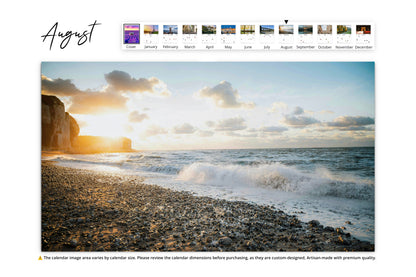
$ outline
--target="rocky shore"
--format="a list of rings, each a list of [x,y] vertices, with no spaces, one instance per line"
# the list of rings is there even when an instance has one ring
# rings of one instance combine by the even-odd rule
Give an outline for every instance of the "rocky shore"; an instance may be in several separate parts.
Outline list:
[[[355,239],[341,228],[324,227],[318,221],[302,222],[296,217],[270,207],[235,201],[229,201],[195,196],[190,193],[178,192],[153,185],[144,184],[138,176],[129,176],[60,167],[51,162],[42,161],[42,214],[41,219],[42,243],[42,251],[374,251],[374,244]]]

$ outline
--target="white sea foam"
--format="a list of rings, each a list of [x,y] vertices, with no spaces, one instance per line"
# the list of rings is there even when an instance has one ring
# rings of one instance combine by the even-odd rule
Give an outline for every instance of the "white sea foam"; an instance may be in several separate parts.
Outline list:
[[[369,181],[350,176],[334,176],[329,170],[322,168],[317,169],[312,173],[304,173],[295,168],[286,166],[279,163],[268,164],[255,166],[245,166],[235,165],[219,166],[206,163],[194,163],[180,170],[178,178],[183,181],[194,182],[214,186],[242,187],[255,186],[275,189],[288,192],[292,192],[322,196],[331,196],[356,199],[372,199],[374,196],[373,192],[374,190],[373,184]]]

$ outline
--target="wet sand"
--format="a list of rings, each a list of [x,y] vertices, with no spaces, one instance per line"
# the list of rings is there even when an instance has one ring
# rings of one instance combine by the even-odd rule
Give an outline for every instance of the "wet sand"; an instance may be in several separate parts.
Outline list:
[[[289,215],[272,207],[258,205],[237,201],[230,201],[196,196],[186,192],[179,192],[153,185],[144,184],[142,178],[135,176],[129,176],[75,169],[58,166],[54,162],[42,161],[42,251],[227,251],[374,251],[374,245],[354,238],[341,228],[322,226],[317,220],[302,222],[295,216]]]

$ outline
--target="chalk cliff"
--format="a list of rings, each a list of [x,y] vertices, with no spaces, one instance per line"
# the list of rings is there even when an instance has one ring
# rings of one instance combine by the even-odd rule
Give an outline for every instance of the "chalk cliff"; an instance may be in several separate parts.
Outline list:
[[[75,119],[65,111],[65,107],[62,101],[60,101],[56,96],[42,95],[42,105],[41,109],[42,115],[42,150],[70,150],[76,142],[79,132],[79,127]]]
[[[134,151],[131,147],[131,140],[123,137],[119,138],[111,138],[95,136],[79,136],[80,129],[76,121],[69,113],[65,112],[65,105],[57,96],[42,95],[42,150],[45,151],[49,151],[54,150],[75,153],[82,153],[86,154],[90,153],[111,152],[125,152]]]

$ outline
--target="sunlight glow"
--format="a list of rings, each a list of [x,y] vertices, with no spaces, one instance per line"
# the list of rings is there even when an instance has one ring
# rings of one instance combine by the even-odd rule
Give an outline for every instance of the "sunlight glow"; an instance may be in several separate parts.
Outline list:
[[[129,137],[128,131],[126,127],[128,125],[127,118],[126,114],[102,114],[98,115],[88,115],[82,117],[82,121],[85,122],[85,126],[81,127],[80,135],[88,135],[101,136],[113,138],[122,137]]]

